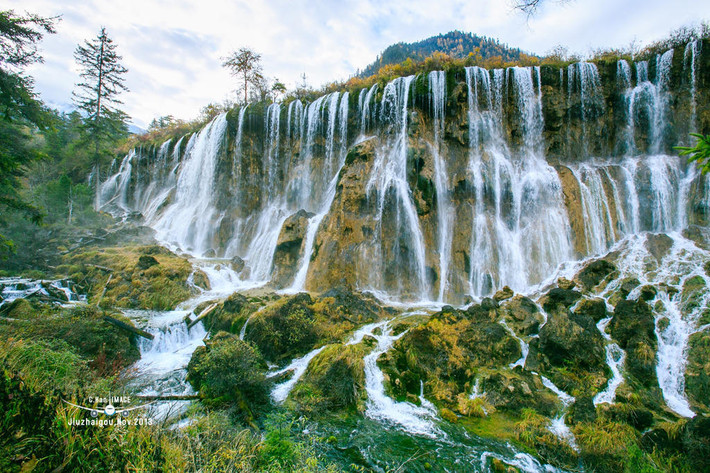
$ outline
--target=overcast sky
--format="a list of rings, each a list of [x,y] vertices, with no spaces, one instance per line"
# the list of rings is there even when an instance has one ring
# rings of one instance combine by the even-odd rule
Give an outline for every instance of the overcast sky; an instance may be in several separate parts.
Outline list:
[[[169,114],[186,119],[195,118],[204,105],[235,97],[236,82],[221,65],[221,58],[239,47],[248,46],[261,54],[265,75],[277,77],[291,90],[305,71],[310,85],[318,87],[327,82],[345,79],[371,62],[386,46],[400,41],[411,42],[456,29],[498,39],[503,43],[537,54],[544,54],[557,45],[566,45],[570,51],[585,54],[592,49],[625,46],[634,40],[644,44],[660,39],[677,27],[710,19],[710,2],[703,0],[576,0],[564,4],[549,0],[532,19],[511,8],[510,0],[204,0],[200,1],[178,0],[5,0],[3,8],[47,16],[62,15],[56,34],[47,36],[40,45],[45,61],[27,70],[36,79],[36,89],[49,104],[62,109],[71,108],[71,92],[79,74],[72,55],[77,43],[96,36],[102,25],[106,27],[129,71],[126,78],[130,93],[123,94],[124,108],[136,125],[144,127],[155,117]]]

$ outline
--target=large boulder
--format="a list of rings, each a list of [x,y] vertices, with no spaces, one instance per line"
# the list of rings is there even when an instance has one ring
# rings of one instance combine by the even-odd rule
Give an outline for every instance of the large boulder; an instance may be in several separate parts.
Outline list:
[[[655,370],[655,354],[657,343],[655,332],[655,322],[651,307],[642,299],[637,300],[623,300],[616,305],[613,317],[609,325],[609,333],[627,353],[626,366],[628,373],[635,377],[640,383],[648,387],[655,386],[657,382]]]
[[[540,325],[544,322],[544,317],[535,303],[530,299],[521,295],[517,295],[503,304],[500,310],[509,326],[517,333],[525,335],[531,335],[537,333]]]
[[[297,212],[286,219],[281,229],[274,254],[273,261],[274,266],[271,281],[277,287],[287,287],[292,283],[299,268],[300,259],[303,255],[303,243],[306,237],[309,219],[314,215],[302,209]]]
[[[568,311],[560,309],[550,313],[547,322],[540,331],[539,340],[537,347],[540,355],[544,357],[545,365],[561,368],[571,366],[576,370],[581,371],[593,372],[603,376],[606,370],[606,356],[604,339],[596,328],[591,318],[569,313]]]
[[[611,263],[605,260],[601,259],[593,261],[588,264],[576,275],[575,279],[577,280],[584,291],[589,291],[602,282],[603,280],[616,271],[616,267]]]

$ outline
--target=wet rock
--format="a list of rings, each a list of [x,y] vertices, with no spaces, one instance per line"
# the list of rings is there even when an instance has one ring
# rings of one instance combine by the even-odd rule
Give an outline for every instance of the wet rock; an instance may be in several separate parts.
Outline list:
[[[633,277],[626,277],[621,283],[619,287],[609,299],[609,303],[614,306],[615,306],[620,302],[626,299],[629,295],[635,288],[639,286],[640,282],[637,278]]]
[[[230,266],[235,272],[239,273],[244,269],[245,265],[245,263],[243,259],[238,256],[234,256],[230,261]]]
[[[273,263],[272,283],[277,287],[288,287],[293,281],[299,268],[299,263],[302,256],[303,248],[303,242],[306,236],[309,219],[314,215],[302,209],[297,212],[286,219],[281,229],[274,254]]]
[[[498,291],[494,294],[493,299],[497,302],[501,302],[509,299],[513,297],[514,293],[510,287],[506,286],[503,287],[503,288]]]
[[[655,352],[657,344],[654,319],[651,308],[644,300],[640,299],[635,301],[620,301],[615,308],[613,317],[609,325],[609,331],[611,335],[627,353],[626,367],[628,372],[646,386],[653,386],[657,384],[655,369]]]
[[[560,309],[549,313],[548,321],[540,331],[538,345],[539,353],[545,357],[545,361],[553,366],[560,367],[573,365],[576,369],[600,373],[604,373],[606,369],[604,342],[603,338],[594,325],[590,318],[567,313],[567,310]]]
[[[207,258],[215,258],[217,255],[215,250],[213,249],[209,249],[204,253],[204,257]]]
[[[327,347],[312,360],[305,374],[293,391],[290,396],[297,404],[300,410],[309,415],[321,415],[325,412],[354,407],[365,396],[364,383],[364,363],[363,358],[367,351],[366,346],[360,344],[354,345],[345,345],[338,344]]]
[[[611,263],[605,260],[597,260],[588,264],[581,272],[576,275],[575,279],[579,281],[581,286],[584,291],[589,291],[599,284],[608,276],[616,271],[616,267]]]
[[[531,335],[537,333],[540,326],[545,319],[537,306],[531,299],[521,295],[518,295],[505,302],[501,309],[501,311],[510,327],[518,333],[525,335]]]
[[[568,280],[567,278],[561,277],[557,279],[557,283],[558,287],[565,290],[570,290],[575,288],[577,284],[573,281]]]
[[[136,267],[141,270],[145,270],[153,266],[160,264],[155,257],[148,255],[141,255],[138,260]]]
[[[559,288],[553,288],[545,295],[540,300],[540,301],[545,311],[550,312],[554,311],[560,306],[567,308],[573,305],[582,295],[580,292],[572,290],[567,290]]]
[[[607,310],[605,301],[600,298],[591,298],[589,299],[585,299],[579,302],[576,307],[574,313],[576,314],[585,315],[591,318],[596,323],[607,316]]]
[[[648,285],[646,285],[641,288],[640,293],[640,297],[647,302],[653,300],[656,296],[658,291],[657,290],[654,286]]]
[[[664,234],[648,234],[645,244],[647,249],[656,259],[660,263],[673,245],[673,239]]]
[[[706,250],[710,250],[710,229],[696,225],[690,225],[682,230],[682,235],[686,238],[693,241],[698,247]]]
[[[480,379],[480,388],[485,394],[486,401],[498,410],[518,413],[525,409],[532,408],[544,415],[552,415],[557,408],[558,398],[552,393],[546,389],[538,377],[524,370],[506,371],[501,370],[484,374]]]

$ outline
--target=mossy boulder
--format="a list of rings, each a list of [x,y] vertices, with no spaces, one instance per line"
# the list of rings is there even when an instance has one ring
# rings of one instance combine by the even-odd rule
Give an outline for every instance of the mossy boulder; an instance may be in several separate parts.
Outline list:
[[[188,372],[187,379],[200,394],[204,402],[210,405],[234,405],[248,418],[253,418],[258,411],[269,403],[269,385],[265,376],[265,363],[257,348],[232,334],[221,332],[195,351],[187,367]]]
[[[540,299],[540,302],[545,310],[545,311],[550,312],[554,311],[559,307],[567,308],[573,305],[576,301],[582,297],[581,293],[575,290],[558,288],[553,288]]]
[[[590,374],[597,378],[606,379],[607,366],[605,360],[605,342],[590,317],[579,314],[573,314],[562,308],[549,313],[548,321],[540,331],[537,347],[538,358],[543,369],[548,370],[554,368],[563,369],[567,372],[574,373],[581,378],[575,380],[576,388],[585,391],[595,388],[580,381]]]
[[[578,281],[583,291],[589,291],[598,285],[606,278],[616,271],[616,267],[611,263],[605,260],[601,259],[593,261],[588,264],[575,276],[575,280]]]
[[[238,333],[250,315],[258,310],[258,304],[252,302],[242,294],[234,293],[221,303],[205,317],[204,324],[210,332],[215,333],[221,331],[225,331],[233,333]]]
[[[295,402],[300,410],[309,415],[318,415],[326,412],[344,409],[352,409],[365,399],[364,380],[364,357],[369,348],[364,344],[345,345],[335,344],[327,347],[312,360],[306,372],[290,394],[290,398]]]
[[[101,307],[116,307],[138,309],[169,310],[174,309],[176,305],[192,296],[196,290],[187,282],[194,270],[189,261],[166,250],[156,250],[156,245],[100,248],[91,248],[73,252],[64,256],[63,265],[57,268],[59,272],[66,272],[77,284],[80,291],[88,294],[90,302],[100,302]]]
[[[627,353],[626,366],[628,372],[644,385],[649,387],[657,384],[655,369],[655,355],[657,343],[654,318],[651,307],[642,299],[634,301],[624,300],[616,305],[613,317],[608,327],[611,335]]]
[[[544,322],[544,317],[535,303],[530,299],[521,295],[516,296],[504,302],[499,311],[505,319],[507,323],[516,333],[524,335],[531,335],[537,333],[540,325]]]
[[[341,341],[351,331],[363,324],[374,322],[387,314],[371,299],[356,293],[341,289],[316,298],[304,293],[282,299],[255,313],[249,322],[246,339],[255,343],[267,359],[275,363],[304,355],[318,346]]]
[[[428,397],[447,406],[455,406],[458,393],[470,392],[476,371],[483,367],[494,368],[508,365],[520,358],[521,353],[519,344],[496,319],[496,311],[486,311],[479,308],[465,312],[451,309],[434,314],[427,323],[411,329],[394,344],[393,348],[380,357],[379,363],[386,375],[387,386],[392,395],[398,399],[405,400],[408,394],[418,396],[420,392],[421,381],[424,381]]]
[[[478,376],[479,388],[485,401],[498,410],[518,415],[528,408],[533,408],[537,412],[547,416],[553,416],[558,408],[559,401],[556,395],[544,387],[539,376],[534,375],[528,371],[519,368],[511,371],[506,369],[490,370],[482,370]]]
[[[596,323],[607,317],[607,311],[606,302],[600,298],[588,298],[579,302],[575,308],[574,313],[578,315],[586,316],[592,319]]]
[[[673,239],[665,234],[648,234],[646,240],[645,245],[650,254],[660,263],[667,254],[673,244]]]

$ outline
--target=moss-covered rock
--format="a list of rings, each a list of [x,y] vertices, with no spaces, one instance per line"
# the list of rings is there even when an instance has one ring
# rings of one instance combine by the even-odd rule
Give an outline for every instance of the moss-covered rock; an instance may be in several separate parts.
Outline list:
[[[518,295],[506,301],[501,307],[499,311],[504,317],[507,323],[516,333],[524,335],[531,335],[537,333],[540,325],[544,322],[544,317],[535,303],[530,299],[521,295]]]
[[[303,293],[277,301],[254,314],[249,323],[246,339],[255,343],[267,359],[277,363],[283,360],[301,356],[318,346],[340,341],[351,331],[360,325],[373,322],[386,314],[371,298],[342,289],[338,289],[313,299],[308,293]]]
[[[327,347],[312,360],[306,372],[292,391],[290,397],[297,405],[299,409],[310,415],[317,415],[330,411],[354,408],[365,399],[364,380],[364,363],[363,359],[369,349],[366,344],[357,344],[349,345],[335,344]]]
[[[561,308],[549,314],[548,321],[540,331],[539,338],[536,349],[539,364],[543,371],[557,370],[557,375],[566,379],[562,385],[570,386],[581,392],[588,392],[599,388],[607,379],[607,366],[605,360],[605,341],[595,326],[591,318],[583,315],[570,313],[565,309]],[[557,383],[557,378],[553,379]]]
[[[476,371],[482,367],[494,368],[506,366],[520,358],[521,353],[519,344],[497,320],[496,310],[487,311],[476,305],[466,312],[451,309],[434,314],[427,323],[411,329],[394,344],[393,348],[380,358],[379,363],[386,375],[388,388],[395,397],[401,400],[407,399],[407,394],[419,396],[421,380],[425,382],[427,397],[448,406],[455,406],[458,394],[471,391]]]
[[[104,312],[92,306],[78,306],[69,309],[55,310],[48,312],[38,312],[29,316],[33,323],[0,324],[0,331],[10,336],[35,340],[45,340],[49,341],[60,340],[73,347],[77,354],[89,360],[89,366],[102,375],[114,374],[139,359],[140,355],[134,335],[118,328],[103,319]],[[119,314],[110,315],[128,324],[132,322]]]
[[[156,250],[156,245],[101,248],[92,248],[73,252],[66,255],[61,266],[56,270],[66,273],[76,282],[80,290],[88,295],[90,302],[100,302],[101,307],[117,307],[138,309],[171,310],[179,303],[189,298],[194,292],[194,288],[187,281],[193,271],[192,266],[188,260],[177,256],[167,250]]]
[[[580,273],[579,273],[574,277],[580,284],[582,290],[589,291],[598,285],[606,278],[616,271],[616,267],[611,263],[605,260],[602,259],[593,261],[585,266]]]
[[[686,388],[686,392],[692,404],[698,407],[703,411],[710,412],[710,334],[705,331],[692,334],[689,340],[688,359],[685,376]]]
[[[266,366],[260,353],[253,345],[225,332],[221,332],[195,351],[187,367],[188,371],[187,379],[200,394],[204,402],[212,405],[231,404],[240,409],[247,418],[253,418],[258,411],[269,402],[267,381],[264,374]]]
[[[596,323],[607,316],[607,311],[606,302],[600,298],[587,298],[589,299],[584,299],[577,304],[574,311],[575,314],[589,317]]]
[[[633,301],[623,300],[616,305],[613,317],[609,325],[609,331],[612,336],[627,353],[626,367],[630,375],[634,376],[641,384],[648,387],[657,385],[657,380],[655,372],[655,355],[657,344],[654,317],[651,308],[643,299]]]

